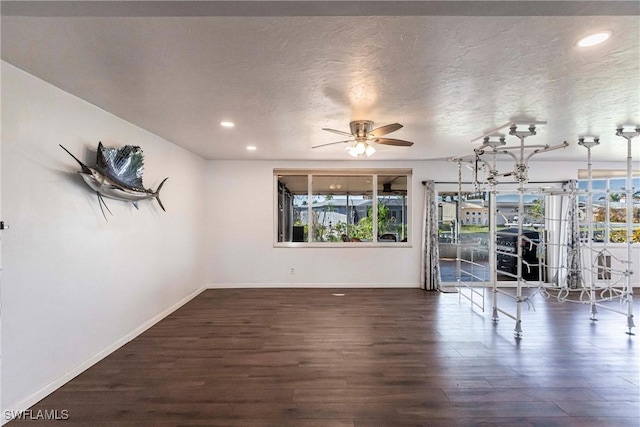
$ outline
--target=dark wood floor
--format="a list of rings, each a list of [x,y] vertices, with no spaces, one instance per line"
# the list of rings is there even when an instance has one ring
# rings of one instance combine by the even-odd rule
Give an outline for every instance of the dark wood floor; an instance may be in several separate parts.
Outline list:
[[[411,289],[381,290],[290,289],[209,290],[33,407],[32,411],[68,410],[69,419],[48,424],[64,426],[287,426],[305,427],[442,426],[640,426],[639,336],[626,336],[626,317],[602,311],[599,322],[590,323],[588,306],[534,298],[536,311],[524,311],[523,340],[513,339],[514,321],[504,317],[494,325],[489,310],[484,314],[457,300],[459,296]],[[10,426],[29,424],[44,426],[46,421],[13,421]]]

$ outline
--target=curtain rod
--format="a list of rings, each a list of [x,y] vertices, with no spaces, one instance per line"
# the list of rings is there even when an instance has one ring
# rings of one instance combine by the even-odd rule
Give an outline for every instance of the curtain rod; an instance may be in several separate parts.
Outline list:
[[[553,183],[562,184],[566,184],[570,182],[565,180],[566,181],[528,181],[527,184],[555,184]],[[434,181],[435,184],[458,184],[458,181]],[[478,184],[475,182],[463,181],[459,184],[469,185],[473,185]],[[503,184],[517,184],[517,182],[498,182],[498,184],[502,183]],[[427,181],[421,181],[422,185],[426,185]],[[482,183],[485,184],[487,183]]]

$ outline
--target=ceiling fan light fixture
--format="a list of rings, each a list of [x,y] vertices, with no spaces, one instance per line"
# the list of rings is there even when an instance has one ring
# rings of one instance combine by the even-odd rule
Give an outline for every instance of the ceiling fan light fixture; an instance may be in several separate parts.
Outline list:
[[[355,147],[351,147],[348,152],[353,158],[358,157],[358,154]]]
[[[376,150],[375,149],[372,145],[367,144],[367,146],[365,152],[366,156],[368,157],[375,153]]]
[[[599,32],[585,37],[580,39],[577,44],[580,47],[589,47],[597,45],[607,40],[611,35],[611,31],[602,31],[604,32]]]
[[[356,153],[356,155],[360,155],[365,154],[367,146],[365,143],[366,142],[358,141],[355,146],[354,149]]]

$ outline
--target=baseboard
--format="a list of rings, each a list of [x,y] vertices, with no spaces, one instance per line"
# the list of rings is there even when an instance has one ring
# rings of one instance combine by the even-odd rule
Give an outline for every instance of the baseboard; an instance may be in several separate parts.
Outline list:
[[[207,285],[207,289],[234,289],[257,288],[299,288],[303,289],[308,288],[338,288],[342,289],[349,288],[418,288],[420,287],[419,283],[213,283]]]
[[[206,285],[206,289],[244,289],[293,288],[306,289],[321,288],[339,288],[343,289],[354,288],[420,288],[420,283],[211,283]],[[517,288],[516,282],[508,282],[499,282],[498,287],[503,288]],[[454,287],[458,284],[454,282],[447,282],[442,284],[443,287]],[[492,284],[484,284],[487,289],[492,288]],[[639,286],[634,284],[633,289]]]
[[[334,288],[344,289],[355,288],[421,288],[419,283],[355,283],[212,283],[207,285],[205,289],[250,289],[287,288],[309,289]],[[517,288],[517,282],[505,282],[498,282],[498,288]],[[457,287],[457,282],[442,283],[442,287],[447,288]],[[490,289],[494,286],[485,283],[484,287]],[[483,287],[476,283],[474,287]],[[633,288],[639,287],[634,284]],[[530,288],[534,288],[533,284]]]
[[[3,408],[0,418],[0,426],[12,421],[4,416],[8,413],[15,414],[26,410],[80,374],[129,342],[181,307],[206,290],[206,286],[196,290],[179,301],[144,323],[111,345],[97,353],[66,373],[60,376],[36,392],[16,404],[11,408]]]

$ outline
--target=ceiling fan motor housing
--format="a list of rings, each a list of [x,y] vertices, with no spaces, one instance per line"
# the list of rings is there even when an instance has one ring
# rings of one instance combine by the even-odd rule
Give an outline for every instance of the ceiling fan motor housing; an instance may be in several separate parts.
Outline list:
[[[373,121],[367,120],[359,120],[350,122],[350,129],[352,134],[357,138],[365,138],[368,133],[373,129]]]

